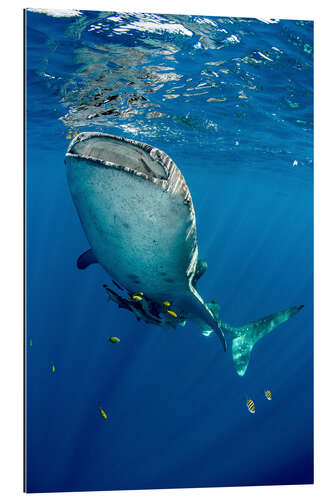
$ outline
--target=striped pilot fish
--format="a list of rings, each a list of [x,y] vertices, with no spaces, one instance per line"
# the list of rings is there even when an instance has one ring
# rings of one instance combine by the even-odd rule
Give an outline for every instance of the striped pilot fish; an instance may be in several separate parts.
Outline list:
[[[267,399],[268,400],[272,400],[272,396],[270,391],[269,390],[265,390],[265,396]]]
[[[254,414],[255,412],[255,406],[253,400],[249,399],[248,398],[246,402],[247,406],[247,407],[250,413]]]

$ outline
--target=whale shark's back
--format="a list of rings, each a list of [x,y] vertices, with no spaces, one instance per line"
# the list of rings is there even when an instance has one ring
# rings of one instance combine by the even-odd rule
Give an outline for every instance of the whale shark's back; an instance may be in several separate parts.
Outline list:
[[[185,181],[179,169],[165,153],[145,144],[103,134],[91,134],[83,133],[76,137],[69,147],[66,157],[69,185],[80,219],[88,240],[99,263],[118,281],[130,291],[136,291],[142,288],[152,298],[165,300],[166,294],[177,294],[186,288],[195,271],[197,259],[197,248],[195,216],[191,197]]]

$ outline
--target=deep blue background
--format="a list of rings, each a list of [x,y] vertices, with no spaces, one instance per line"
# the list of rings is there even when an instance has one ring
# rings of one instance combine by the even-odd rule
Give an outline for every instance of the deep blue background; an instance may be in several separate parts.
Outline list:
[[[313,313],[312,70],[313,24],[308,22],[174,16],[122,15],[87,12],[78,17],[58,18],[34,12],[26,12],[27,95],[26,152],[26,396],[26,482],[28,492],[312,483],[313,479]],[[208,261],[208,271],[199,284],[199,293],[208,301],[215,299],[221,306],[221,319],[235,326],[294,305],[305,304],[303,311],[255,345],[247,374],[242,379],[233,371],[230,348],[225,355],[215,334],[205,339],[192,324],[169,332],[137,322],[133,316],[108,302],[101,285],[112,280],[99,266],[92,266],[83,272],[76,269],[76,259],[88,246],[67,187],[64,157],[69,141],[65,136],[72,130],[100,130],[147,142],[166,151],[181,169],[192,193],[196,213],[200,256]],[[167,29],[152,32],[134,29],[141,20],[180,25],[193,34]],[[106,88],[109,94],[116,95],[113,114],[88,117],[108,108],[109,103],[96,104]],[[256,414],[251,416],[246,407],[246,396],[255,400]],[[142,95],[148,100],[130,104],[129,95]],[[111,334],[122,340],[114,345],[106,341]],[[273,401],[265,400],[264,389],[271,389]],[[99,406],[109,415],[106,421],[99,415]]]

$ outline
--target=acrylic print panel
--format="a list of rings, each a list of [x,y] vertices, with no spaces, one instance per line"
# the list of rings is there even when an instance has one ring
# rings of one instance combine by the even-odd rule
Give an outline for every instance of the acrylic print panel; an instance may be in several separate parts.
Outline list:
[[[313,25],[312,21],[86,11],[29,9],[25,11],[26,69],[26,491],[37,492],[298,484],[313,483],[313,100]]]

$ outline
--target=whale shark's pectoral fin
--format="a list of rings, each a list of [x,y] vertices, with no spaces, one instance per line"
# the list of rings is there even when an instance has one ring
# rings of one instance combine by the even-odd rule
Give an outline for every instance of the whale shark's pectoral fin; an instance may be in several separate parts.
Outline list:
[[[81,254],[77,260],[77,267],[82,270],[87,268],[90,265],[98,262],[92,250],[93,249],[88,250],[82,254]]]
[[[232,356],[235,369],[238,375],[243,376],[247,369],[249,363],[251,352],[256,342],[265,335],[297,313],[304,306],[300,306],[296,307],[293,307],[257,320],[240,327],[233,327],[221,322],[221,325],[225,332],[232,337]]]

